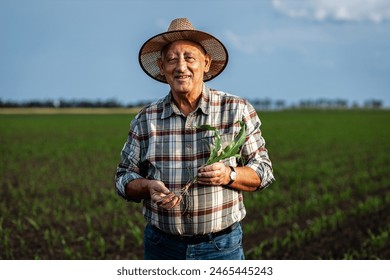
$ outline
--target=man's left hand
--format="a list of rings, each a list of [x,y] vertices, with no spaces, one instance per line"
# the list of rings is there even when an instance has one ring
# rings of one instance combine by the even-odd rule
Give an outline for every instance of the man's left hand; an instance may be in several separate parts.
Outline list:
[[[220,162],[218,162],[213,164],[201,167],[198,171],[198,176],[197,181],[199,184],[208,185],[227,185],[230,181],[230,175],[231,169],[227,166]]]

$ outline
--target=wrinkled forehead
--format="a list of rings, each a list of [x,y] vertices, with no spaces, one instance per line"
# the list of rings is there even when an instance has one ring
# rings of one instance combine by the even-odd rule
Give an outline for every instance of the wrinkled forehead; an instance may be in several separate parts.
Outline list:
[[[171,49],[179,46],[180,47],[191,46],[197,48],[201,53],[205,55],[207,53],[206,51],[201,44],[198,43],[190,40],[179,40],[170,43],[164,46],[161,50],[161,56],[166,54]]]

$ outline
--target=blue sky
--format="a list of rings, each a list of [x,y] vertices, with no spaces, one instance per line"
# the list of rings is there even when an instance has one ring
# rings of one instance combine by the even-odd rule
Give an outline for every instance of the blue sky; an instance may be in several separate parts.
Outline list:
[[[367,99],[381,99],[386,107],[390,107],[390,0],[249,0],[233,1],[211,0],[183,1],[99,0],[0,0],[0,96],[1,100],[24,101],[34,99],[77,99],[100,100],[115,99],[125,104],[132,102],[157,100],[168,92],[168,86],[153,80],[143,73],[138,63],[138,51],[145,41],[156,34],[166,31],[171,20],[178,17],[187,17],[197,29],[213,34],[226,45],[230,55],[228,67],[221,75],[207,84],[211,87],[250,99],[258,98],[283,99],[290,105],[305,99],[340,98],[361,104]]]

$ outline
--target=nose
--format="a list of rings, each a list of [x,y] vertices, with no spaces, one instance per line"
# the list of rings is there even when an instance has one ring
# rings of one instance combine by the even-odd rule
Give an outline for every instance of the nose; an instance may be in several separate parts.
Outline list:
[[[183,72],[185,71],[187,67],[185,59],[182,57],[180,57],[177,62],[176,71],[179,72]]]

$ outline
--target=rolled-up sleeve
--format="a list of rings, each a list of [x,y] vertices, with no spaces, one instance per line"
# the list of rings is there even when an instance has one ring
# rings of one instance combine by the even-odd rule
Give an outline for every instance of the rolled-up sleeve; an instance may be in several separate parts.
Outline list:
[[[132,198],[127,196],[125,190],[126,185],[133,180],[143,178],[139,173],[138,165],[140,157],[140,147],[139,138],[137,132],[137,117],[131,123],[131,124],[127,140],[122,149],[121,154],[121,162],[118,164],[115,177],[116,187],[117,194],[129,201],[139,202],[142,200]]]
[[[242,151],[243,155],[246,160],[245,166],[247,166],[251,168],[257,173],[261,180],[261,183],[258,190],[262,190],[270,185],[275,179],[273,172],[272,163],[268,155],[268,151],[265,147],[265,140],[262,135],[260,128],[261,122],[255,110],[252,105],[248,104],[247,105],[244,112],[244,120],[247,126],[247,138]]]

